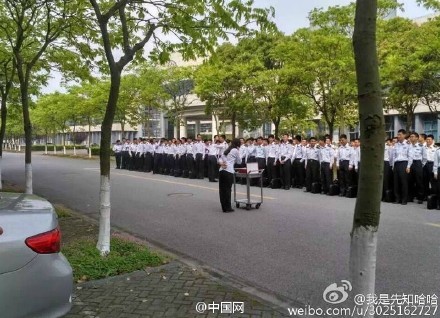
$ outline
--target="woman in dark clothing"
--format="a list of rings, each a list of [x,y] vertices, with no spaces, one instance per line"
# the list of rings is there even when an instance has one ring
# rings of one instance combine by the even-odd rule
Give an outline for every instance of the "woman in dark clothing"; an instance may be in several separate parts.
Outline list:
[[[231,192],[233,180],[233,174],[235,173],[234,166],[236,164],[241,164],[241,158],[239,153],[240,141],[239,139],[234,139],[219,160],[220,167],[219,172],[219,194],[223,212],[227,213],[233,211],[231,203]]]

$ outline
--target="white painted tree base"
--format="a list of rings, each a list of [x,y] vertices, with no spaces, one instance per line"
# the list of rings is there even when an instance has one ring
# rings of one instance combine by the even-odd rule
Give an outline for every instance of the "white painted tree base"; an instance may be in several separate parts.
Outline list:
[[[111,209],[110,198],[110,176],[101,176],[100,185],[100,209],[99,230],[99,234],[98,239],[97,248],[102,256],[107,255],[110,251],[110,213]]]
[[[366,298],[368,294],[375,294],[376,259],[378,227],[358,227],[353,230],[351,238],[350,263],[350,267],[351,283],[353,288],[352,295],[363,294]],[[364,317],[373,318],[375,315],[370,315],[371,311],[371,304],[370,306],[365,302],[363,306],[357,306],[363,308],[363,312],[370,311],[365,314],[357,315],[357,311],[353,317]]]
[[[25,193],[28,194],[33,194],[33,190],[32,173],[32,164],[25,164],[25,182],[26,186]]]

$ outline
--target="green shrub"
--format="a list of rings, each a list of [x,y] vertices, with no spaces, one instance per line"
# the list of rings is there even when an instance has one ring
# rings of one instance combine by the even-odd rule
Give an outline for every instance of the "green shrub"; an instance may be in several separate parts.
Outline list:
[[[32,151],[45,151],[45,145],[43,144],[40,144],[36,145],[32,145]],[[54,149],[54,145],[52,144],[48,144],[47,146],[47,150],[49,151],[53,151]],[[77,145],[74,147],[78,150],[79,149],[86,149],[86,147],[82,145]],[[63,150],[63,146],[61,145],[57,145],[56,147],[57,151],[61,151]],[[73,150],[74,146],[72,145],[66,145],[66,149],[69,150]]]

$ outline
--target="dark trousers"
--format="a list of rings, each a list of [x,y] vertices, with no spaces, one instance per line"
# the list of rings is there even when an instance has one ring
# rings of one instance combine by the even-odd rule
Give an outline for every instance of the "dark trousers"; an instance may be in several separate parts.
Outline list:
[[[173,167],[174,173],[174,177],[180,177],[182,173],[180,162],[181,159],[179,155],[176,155],[174,162],[174,169]]]
[[[407,161],[399,161],[394,164],[394,190],[395,198],[396,202],[401,202],[406,203],[408,200],[408,175],[406,171],[408,163]]]
[[[426,197],[431,194],[433,193],[437,193],[437,183],[435,179],[434,181],[433,166],[433,162],[427,162],[423,168],[423,176],[424,192],[424,196]]]
[[[161,166],[162,156],[163,154],[156,153],[154,156],[153,172],[154,174],[158,174],[161,173]]]
[[[197,155],[196,153],[195,168],[194,174],[197,179],[203,179],[204,177],[204,163],[203,158],[204,160],[204,155],[199,153]]]
[[[348,187],[351,186],[350,174],[349,167],[349,162],[348,160],[344,160],[339,162],[338,179],[340,187],[340,191],[341,195],[345,195],[345,193]]]
[[[326,162],[322,162],[321,165],[320,169],[320,173],[322,188],[322,190],[326,195],[329,191],[330,186],[332,183],[332,171],[330,168],[330,163]]]
[[[383,185],[383,196],[385,199],[386,192],[393,189],[392,184],[393,186],[393,174],[392,169],[390,165],[389,161],[384,161],[384,166]]]
[[[233,181],[233,174],[230,173],[224,170],[223,170],[219,172],[219,191],[220,201],[222,208],[223,211],[225,211],[232,208],[231,199],[231,193]]]
[[[293,177],[294,187],[301,188],[304,186],[304,177],[305,175],[304,166],[300,159],[295,159],[293,162]]]
[[[356,186],[358,185],[360,166],[360,162],[358,162],[357,167],[358,167],[358,171],[356,171],[354,165],[351,171],[351,186]]]
[[[116,164],[116,168],[119,169],[121,168],[122,154],[120,151],[119,153],[115,153]]]
[[[320,181],[319,178],[319,161],[311,159],[309,159],[308,161],[307,159],[306,174],[306,190],[311,192],[312,188],[312,184]]]
[[[273,174],[275,158],[269,157],[267,161],[267,175],[269,184],[271,184],[273,178],[274,178]]]
[[[144,171],[149,172],[151,172],[153,168],[153,158],[152,153],[148,152],[147,152],[145,156],[144,167]]]
[[[136,161],[136,154],[135,152],[131,152],[131,154],[129,164],[129,170],[133,170],[135,169]]]
[[[129,167],[129,162],[130,158],[129,153],[128,151],[123,151],[122,154],[121,170],[122,169],[128,169]]]
[[[194,158],[192,154],[187,154],[186,159],[186,168],[188,172],[188,177],[192,179],[193,179],[196,177],[194,168],[195,164]]]
[[[424,195],[423,176],[423,168],[421,160],[414,160],[410,170],[409,183],[410,187],[409,188],[410,199],[415,197],[419,200],[423,200]]]
[[[437,180],[435,180],[436,182],[436,188],[435,186],[437,193],[436,191],[437,197],[438,198],[440,198],[440,173],[439,175],[440,171],[440,168],[438,168],[437,171]],[[437,202],[437,207],[440,207],[440,199],[438,199]]]
[[[217,159],[218,158],[214,155],[209,155],[208,158],[208,175],[209,181],[213,182],[215,180],[216,176],[216,170],[218,170]]]
[[[136,153],[135,166],[135,170],[140,171],[142,170],[143,166],[144,158],[144,154],[139,154],[141,153],[137,154]]]
[[[205,153],[203,161],[204,173],[204,177],[207,178],[208,178],[208,164],[209,160],[208,159],[208,155],[206,154]]]
[[[174,176],[174,174],[175,158],[173,154],[168,154],[167,159],[167,174]]]
[[[179,157],[179,161],[180,177],[184,177],[187,178],[188,176],[186,168],[186,154],[184,154]]]
[[[268,178],[267,177],[266,160],[265,158],[256,158],[256,160],[258,164],[258,169],[260,170],[264,170],[263,173],[262,177],[264,178]],[[253,178],[255,179],[251,179],[251,185],[256,186],[260,186],[260,179],[258,178]]]
[[[292,161],[288,160],[283,163],[285,164],[280,164],[280,174],[283,185],[285,189],[287,189],[291,187],[291,162]]]

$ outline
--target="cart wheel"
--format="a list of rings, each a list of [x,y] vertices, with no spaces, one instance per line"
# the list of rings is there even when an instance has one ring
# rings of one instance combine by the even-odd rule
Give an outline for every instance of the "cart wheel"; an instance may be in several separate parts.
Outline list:
[[[236,206],[237,209],[238,207],[239,209],[240,205],[237,201]]]
[[[257,205],[256,203],[256,209],[259,209],[261,205],[259,202]]]
[[[246,210],[251,210],[251,204],[246,204]]]

